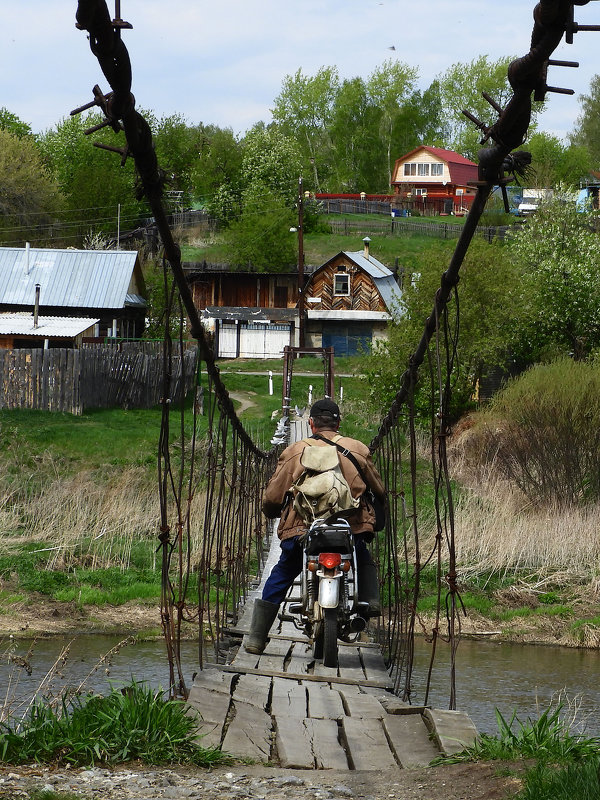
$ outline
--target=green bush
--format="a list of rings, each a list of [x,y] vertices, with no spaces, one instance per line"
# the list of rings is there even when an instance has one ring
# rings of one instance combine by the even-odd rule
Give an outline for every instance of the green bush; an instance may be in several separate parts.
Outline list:
[[[540,764],[526,774],[523,789],[517,796],[517,800],[596,800],[600,795],[600,759],[594,758],[582,763],[574,763],[561,768]]]
[[[92,765],[96,763],[117,763],[138,759],[147,764],[183,763],[207,766],[227,760],[227,756],[215,748],[203,748],[197,744],[197,721],[185,713],[185,706],[182,702],[163,699],[161,691],[156,692],[134,681],[120,692],[113,688],[108,696],[75,697],[70,703],[63,699],[60,713],[41,701],[33,705],[25,719],[0,724],[0,762],[13,764],[58,762],[76,765]]]
[[[549,364],[535,366],[513,381],[494,398],[488,411],[480,415],[473,431],[474,449],[471,454],[478,463],[487,462],[521,490],[534,505],[546,504],[560,507],[597,500],[600,496],[600,365],[593,362],[576,362],[566,357]]]

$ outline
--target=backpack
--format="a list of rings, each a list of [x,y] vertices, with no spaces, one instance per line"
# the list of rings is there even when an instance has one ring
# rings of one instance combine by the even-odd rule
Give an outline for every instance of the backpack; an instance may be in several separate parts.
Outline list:
[[[317,445],[313,446],[309,440],[304,440],[308,443],[300,455],[300,462],[304,469],[291,488],[294,496],[293,505],[294,511],[309,525],[316,519],[327,519],[333,516],[346,514],[359,507],[360,499],[353,499],[349,485],[342,472],[337,448],[325,447]]]

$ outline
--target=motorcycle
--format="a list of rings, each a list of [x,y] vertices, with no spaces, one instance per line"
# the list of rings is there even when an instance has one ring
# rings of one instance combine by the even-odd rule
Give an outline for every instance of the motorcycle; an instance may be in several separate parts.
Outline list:
[[[347,521],[341,517],[331,520],[316,519],[311,525],[303,540],[303,566],[301,574],[301,601],[288,606],[289,614],[280,615],[282,619],[291,621],[311,639],[314,659],[322,660],[325,667],[336,667],[338,663],[338,639],[348,642],[354,641],[365,628],[370,604],[358,601],[358,576],[353,534]]]

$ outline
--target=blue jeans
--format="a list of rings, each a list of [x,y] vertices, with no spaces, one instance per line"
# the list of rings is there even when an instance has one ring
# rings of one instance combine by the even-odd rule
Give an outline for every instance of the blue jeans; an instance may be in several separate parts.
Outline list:
[[[280,559],[273,568],[263,588],[262,599],[279,605],[285,598],[296,577],[300,574],[303,564],[303,549],[296,536],[280,542],[281,552]],[[357,566],[359,570],[361,566],[374,563],[370,553],[362,536],[359,534],[354,537]]]

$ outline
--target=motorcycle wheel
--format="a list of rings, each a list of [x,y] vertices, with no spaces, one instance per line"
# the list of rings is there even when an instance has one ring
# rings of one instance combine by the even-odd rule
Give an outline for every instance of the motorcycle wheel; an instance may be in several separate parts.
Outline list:
[[[314,629],[313,648],[313,657],[319,660],[323,658],[324,638],[324,620],[319,620],[315,625]]]
[[[324,609],[323,630],[323,665],[327,667],[337,667],[338,663],[337,628],[337,609],[333,608]]]

